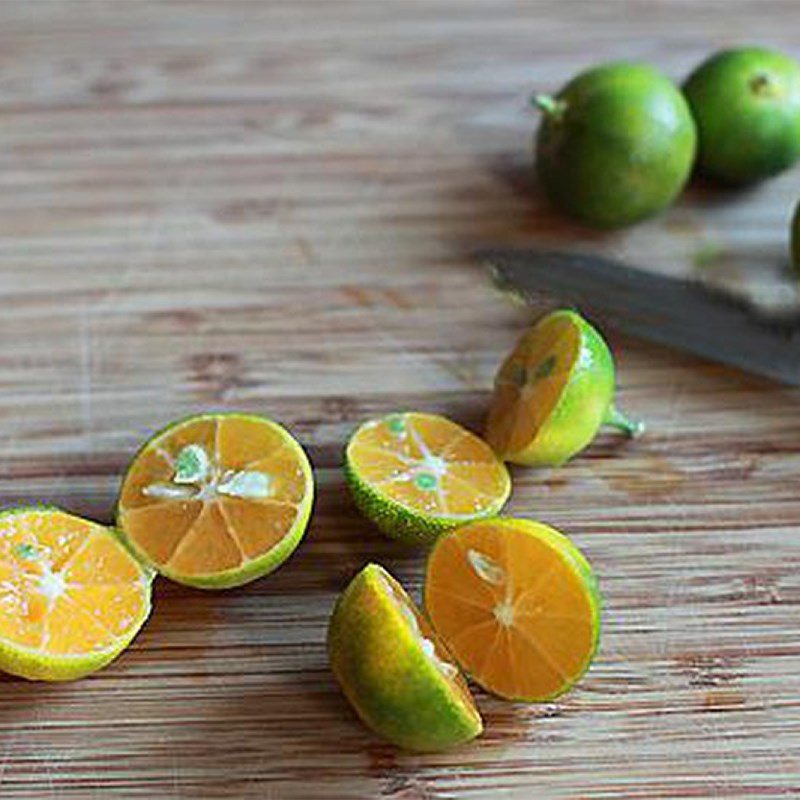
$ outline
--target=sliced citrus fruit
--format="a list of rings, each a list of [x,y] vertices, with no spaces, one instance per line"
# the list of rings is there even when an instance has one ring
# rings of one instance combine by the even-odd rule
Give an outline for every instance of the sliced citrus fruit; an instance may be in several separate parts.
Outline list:
[[[105,666],[128,646],[149,615],[152,574],[139,563],[109,529],[54,508],[12,508],[0,514],[0,670],[32,680],[60,681],[80,678]]]
[[[522,519],[498,518],[472,523],[442,537],[434,547],[428,560],[424,592],[425,607],[433,626],[463,669],[482,687],[500,697],[531,702],[552,699],[569,689],[588,669],[598,644],[600,627],[600,592],[588,562],[568,538],[546,525]]]
[[[432,541],[442,532],[467,521],[497,514],[509,496],[511,485],[507,469],[484,441],[452,421],[437,415],[410,412],[395,414],[363,424],[351,437],[346,450],[346,474],[358,508],[388,536],[414,542]]]
[[[597,331],[577,313],[569,310],[558,310],[547,315],[522,337],[497,374],[486,433],[487,440],[501,458],[509,462],[530,466],[555,466],[563,463],[588,445],[603,424],[614,426],[632,436],[642,433],[644,425],[628,420],[613,404],[615,377],[614,362],[606,343]]]
[[[171,425],[151,438],[135,457],[123,481],[118,504],[118,525],[134,551],[162,574],[178,582],[202,588],[225,588],[240,585],[271,572],[288,558],[301,540],[309,518],[313,497],[313,478],[310,464],[302,448],[283,427],[265,418],[233,412],[194,416]]]
[[[372,730],[400,747],[420,751],[442,750],[469,741],[482,733],[482,721],[465,682],[446,649],[398,582],[382,567],[370,563],[354,578],[336,603],[328,628],[328,649],[332,669],[345,694],[365,724]]]

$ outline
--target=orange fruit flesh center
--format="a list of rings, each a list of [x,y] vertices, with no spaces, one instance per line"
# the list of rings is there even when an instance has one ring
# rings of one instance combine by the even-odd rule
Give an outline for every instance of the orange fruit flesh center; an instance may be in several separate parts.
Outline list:
[[[393,415],[381,420],[364,425],[355,435],[348,448],[348,456],[359,476],[381,494],[408,508],[434,516],[469,518],[482,513],[494,505],[506,490],[507,474],[491,448],[481,439],[446,418],[428,414],[406,413]]]
[[[211,575],[238,568],[268,552],[291,531],[307,493],[307,478],[298,453],[278,429],[259,419],[223,417],[195,419],[165,433],[138,456],[125,479],[120,498],[120,523],[131,540],[155,565],[185,576]]]
[[[556,315],[547,318],[524,336],[500,368],[496,379],[487,428],[487,439],[498,454],[509,454],[522,451],[531,444],[560,399],[581,348],[581,335],[577,325],[568,317]]]
[[[426,608],[436,629],[464,669],[488,690],[508,698],[549,698],[570,685],[587,667],[595,645],[594,610],[589,590],[574,565],[543,538],[488,522],[475,524],[441,540],[430,557],[425,592]]]
[[[62,512],[51,510],[32,510],[0,516],[0,638],[18,646],[58,655],[83,654],[108,649],[136,623],[147,600],[148,588],[140,568],[133,559],[106,529]]]
[[[450,655],[428,621],[420,612],[403,587],[385,570],[380,571],[380,581],[392,603],[398,610],[409,630],[420,646],[424,655],[451,686],[463,703],[477,715],[477,710],[465,680],[460,671],[454,664]]]

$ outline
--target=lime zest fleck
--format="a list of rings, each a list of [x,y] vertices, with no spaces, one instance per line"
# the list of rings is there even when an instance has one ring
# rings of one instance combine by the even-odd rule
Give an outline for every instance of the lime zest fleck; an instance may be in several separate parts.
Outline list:
[[[27,561],[32,561],[37,559],[40,555],[35,545],[26,542],[18,545],[13,549],[18,558]]]
[[[438,480],[436,476],[428,472],[420,472],[415,476],[414,481],[415,486],[421,490],[428,491],[436,489],[438,484]]]
[[[707,240],[700,243],[696,250],[691,255],[692,263],[694,268],[699,271],[715,269],[724,266],[725,258],[729,255],[725,247],[717,241],[711,240]]]
[[[173,482],[177,484],[188,484],[202,482],[208,477],[210,470],[210,461],[208,455],[202,447],[196,444],[191,444],[184,447],[179,453],[176,460]]]
[[[391,433],[400,436],[406,434],[406,421],[402,415],[393,415],[387,419],[387,427]]]

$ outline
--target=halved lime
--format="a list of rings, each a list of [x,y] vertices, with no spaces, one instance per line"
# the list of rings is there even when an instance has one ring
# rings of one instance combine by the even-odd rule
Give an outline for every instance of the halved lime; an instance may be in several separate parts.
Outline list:
[[[241,585],[273,571],[291,555],[305,532],[313,500],[313,477],[309,461],[299,444],[283,427],[264,417],[235,413],[197,415],[174,423],[148,440],[135,457],[123,480],[117,511],[118,526],[134,551],[162,574],[178,582],[202,588],[216,589]]]
[[[358,508],[387,535],[413,543],[430,543],[443,531],[470,520],[496,515],[509,497],[511,485],[507,469],[483,440],[445,417],[415,412],[403,412],[367,422],[357,429],[348,443],[345,458],[346,475]]]
[[[425,585],[425,607],[434,628],[466,672],[485,689],[504,698],[533,702],[547,701],[569,690],[589,668],[598,644],[600,629],[600,593],[589,563],[567,537],[544,524],[522,519],[498,518],[466,525],[442,537],[433,548],[428,561]]]
[[[469,741],[482,733],[482,722],[466,684],[447,651],[398,582],[379,565],[369,564],[357,575],[337,601],[328,629],[328,650],[332,669],[342,689],[364,723],[376,733],[403,748],[420,751],[442,750]]]
[[[116,658],[130,643],[149,615],[153,574],[139,563],[108,528],[51,507],[26,507],[7,510],[0,514],[0,670],[33,680],[58,681],[75,679],[96,671]]]
[[[612,425],[632,436],[642,432],[643,425],[629,421],[614,405],[615,375],[613,358],[601,335],[575,311],[559,310],[547,315],[523,336],[498,372],[485,437],[500,457],[506,461],[529,466],[550,466],[562,464],[588,445],[603,424]]]

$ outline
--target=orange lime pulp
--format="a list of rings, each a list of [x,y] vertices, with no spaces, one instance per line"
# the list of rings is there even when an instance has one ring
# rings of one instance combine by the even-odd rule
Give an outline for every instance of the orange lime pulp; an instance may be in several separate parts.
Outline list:
[[[581,347],[580,331],[569,315],[552,315],[526,333],[500,368],[495,383],[495,390],[488,424],[487,437],[498,454],[514,454],[526,450],[547,421],[563,394]]]
[[[53,508],[19,508],[0,513],[0,669],[31,679],[63,680],[81,677],[107,664],[131,641],[149,614],[151,576],[107,528]]]
[[[425,608],[434,627],[462,668],[484,689],[507,699],[538,701],[550,699],[569,689],[588,670],[598,642],[600,625],[600,596],[588,562],[566,537],[546,525],[521,519],[498,518],[472,523],[442,537],[433,548],[427,566],[425,588]]]
[[[310,465],[301,447],[284,428],[265,418],[240,413],[201,415],[177,422],[152,438],[136,456],[123,481],[118,507],[118,525],[135,551],[166,576],[183,583],[204,588],[223,588],[243,584],[277,568],[292,552],[302,537],[309,517],[313,493],[313,480]]]
[[[643,424],[627,419],[614,404],[615,370],[611,352],[599,332],[577,313],[562,308],[543,317],[521,338],[498,372],[486,430],[487,441],[503,460],[526,466],[557,466],[564,463],[591,443],[602,425],[613,426],[631,436],[638,436],[643,430]]]
[[[357,502],[364,513],[389,535],[416,541],[434,539],[438,533],[469,520],[494,515],[501,509],[510,492],[510,479],[506,468],[486,442],[447,418],[432,414],[405,412],[367,422],[358,429],[349,442],[346,454],[346,471]]]

